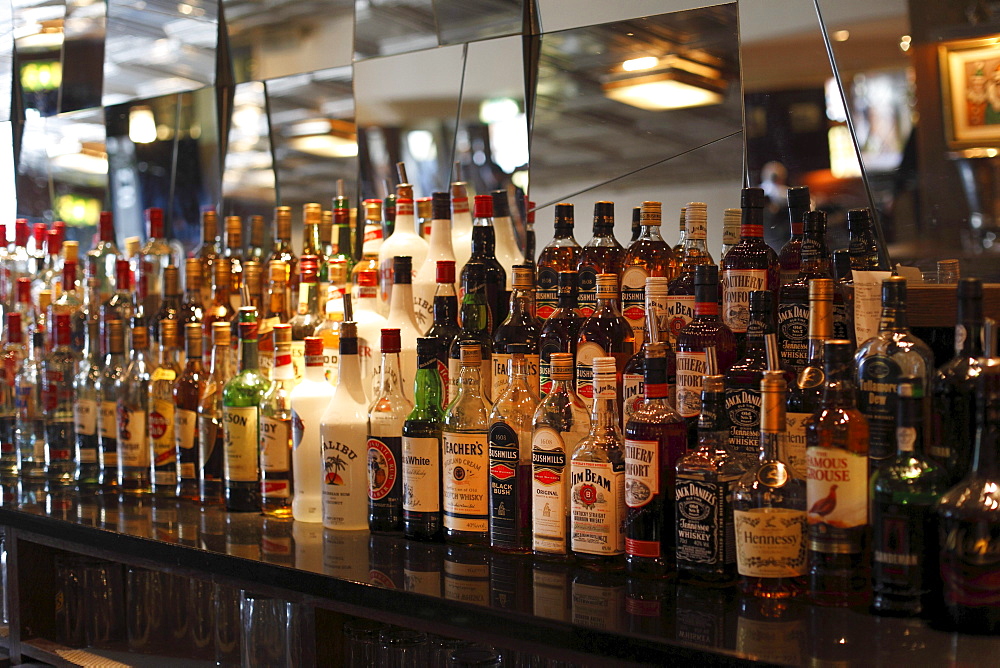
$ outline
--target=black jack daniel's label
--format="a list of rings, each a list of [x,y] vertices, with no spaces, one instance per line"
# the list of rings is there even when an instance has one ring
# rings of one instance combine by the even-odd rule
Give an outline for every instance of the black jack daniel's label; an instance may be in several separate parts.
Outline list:
[[[727,388],[725,392],[725,403],[726,411],[730,424],[730,445],[734,452],[745,458],[751,458],[757,455],[760,445],[760,433],[761,397],[760,393],[747,388]]]
[[[679,476],[675,490],[676,508],[676,559],[678,563],[688,563],[721,568],[735,562],[735,537],[732,507],[732,489],[737,477],[721,477],[716,481],[689,480]]]
[[[809,310],[807,305],[800,303],[781,303],[778,307],[778,336],[779,350],[781,361],[796,372],[802,369],[808,361],[808,322]]]

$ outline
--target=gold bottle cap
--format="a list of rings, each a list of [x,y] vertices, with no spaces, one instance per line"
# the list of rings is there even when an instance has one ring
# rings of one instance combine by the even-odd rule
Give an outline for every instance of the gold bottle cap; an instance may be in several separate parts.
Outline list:
[[[170,349],[178,347],[179,341],[179,321],[172,319],[166,319],[160,321],[159,325],[160,329],[160,342],[162,347]]]
[[[250,219],[250,243],[252,246],[259,247],[263,246],[264,240],[265,220],[263,216],[257,215],[253,215]]]
[[[432,198],[428,197],[422,197],[417,200],[417,214],[420,219],[431,219],[433,214]]]
[[[273,343],[275,347],[282,345],[290,345],[292,341],[292,336],[291,325],[285,324],[275,324],[272,329]]]
[[[481,349],[479,344],[461,344],[461,367],[478,367],[482,361]]]
[[[227,286],[231,285],[230,277],[231,275],[231,263],[229,259],[220,257],[215,260],[213,266],[214,280],[216,284]]]
[[[124,329],[122,320],[115,320],[106,321],[106,327],[109,351],[114,354],[124,352]]]
[[[217,321],[212,323],[212,341],[214,346],[230,347],[231,339],[231,326],[229,322],[223,321]]]
[[[728,208],[724,210],[723,225],[724,229],[737,230],[737,234],[741,225],[742,217],[742,209],[738,208]]]
[[[255,288],[259,289],[263,272],[263,267],[261,262],[257,260],[248,260],[243,265],[243,275],[244,281],[250,284],[251,292]]]
[[[687,212],[687,207],[681,207],[679,217],[679,229],[682,233],[686,230]]]
[[[67,240],[62,242],[62,254],[65,261],[78,262],[79,260],[79,242],[71,240]]]
[[[512,267],[512,285],[514,289],[519,289],[524,290],[533,288],[534,282],[534,272],[531,265],[516,265]]]
[[[237,249],[242,247],[242,219],[238,216],[226,216],[225,223],[226,247],[232,249]]]
[[[137,236],[133,236],[125,239],[124,244],[124,254],[127,259],[130,259],[136,256],[140,252],[141,246],[141,239]]]
[[[202,284],[202,272],[201,261],[197,258],[187,258],[185,262],[185,284],[186,290],[190,291],[199,290]]]
[[[552,353],[550,358],[551,370],[551,377],[555,380],[571,380],[574,376],[574,361],[572,353]]]
[[[669,280],[667,277],[658,277],[650,276],[645,279],[645,287],[647,296],[650,295],[655,295],[659,297],[666,297],[668,292]]]
[[[303,224],[307,226],[310,225],[318,225],[322,215],[322,206],[317,203],[307,203],[303,205]]]
[[[291,238],[292,218],[291,207],[287,206],[278,206],[275,210],[275,235],[276,239],[290,242]]]
[[[287,282],[288,276],[288,264],[282,260],[273,260],[269,262],[269,280],[273,283],[278,282],[283,283]]]
[[[592,364],[593,374],[595,377],[599,375],[616,375],[616,361],[614,357],[602,356],[593,358]]]
[[[48,289],[44,289],[39,292],[38,300],[39,304],[39,310],[43,312],[47,311],[52,302],[52,291]]]
[[[186,356],[189,358],[198,358],[202,357],[202,324],[195,322],[186,323],[184,328],[186,348]]]
[[[609,273],[607,274],[597,274],[597,293],[599,297],[615,297],[618,293],[618,275]]]
[[[147,327],[143,325],[138,325],[131,328],[131,338],[132,348],[135,350],[140,350],[147,349],[149,344]]]
[[[179,283],[179,268],[173,265],[168,265],[164,270],[164,287],[163,292],[166,297],[176,296],[180,294]]]
[[[833,280],[825,278],[809,279],[809,301],[833,301]]]
[[[368,221],[380,222],[382,218],[382,201],[377,199],[366,199],[363,203],[365,214],[365,220]]]
[[[208,242],[212,242],[218,237],[218,216],[215,210],[210,210],[203,211],[202,216],[202,231],[203,241]]]
[[[645,226],[658,226],[662,224],[662,206],[661,202],[655,201],[644,201],[641,206],[640,219],[641,224]]]
[[[761,381],[761,430],[768,433],[777,433],[783,431],[785,427],[785,409],[787,384],[782,371],[765,371]]]
[[[330,210],[323,210],[319,225],[319,234],[320,240],[324,245],[332,243],[333,227],[333,212]]]

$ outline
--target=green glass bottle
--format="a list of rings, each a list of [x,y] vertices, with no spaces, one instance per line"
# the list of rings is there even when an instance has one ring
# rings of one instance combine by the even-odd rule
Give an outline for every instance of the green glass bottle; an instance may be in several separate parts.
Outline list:
[[[441,536],[441,432],[445,412],[441,406],[442,384],[438,370],[438,342],[433,337],[417,339],[418,366],[414,389],[414,406],[404,423],[402,429],[403,529],[406,538],[416,540],[439,540]]]
[[[259,449],[259,430],[260,404],[264,394],[269,389],[270,381],[258,370],[258,354],[257,313],[255,307],[242,307],[238,313],[241,350],[240,372],[224,386],[223,393],[224,461],[224,487],[226,508],[230,511],[261,511]]]

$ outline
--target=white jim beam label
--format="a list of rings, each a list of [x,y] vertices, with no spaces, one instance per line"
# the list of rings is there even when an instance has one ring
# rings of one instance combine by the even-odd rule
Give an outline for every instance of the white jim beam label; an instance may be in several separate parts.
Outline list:
[[[752,269],[748,270],[734,269],[727,269],[722,272],[720,287],[722,295],[722,311],[723,321],[735,333],[746,333],[749,323],[749,296],[752,291],[767,290],[767,269]]]

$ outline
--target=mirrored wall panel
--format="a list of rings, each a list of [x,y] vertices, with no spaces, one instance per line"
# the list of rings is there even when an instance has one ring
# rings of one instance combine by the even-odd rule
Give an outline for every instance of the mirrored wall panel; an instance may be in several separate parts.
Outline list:
[[[13,40],[14,36],[13,23],[13,13],[11,3],[7,0],[1,0],[0,5],[0,122],[10,120],[10,107],[12,84],[13,58]]]
[[[222,177],[217,99],[217,90],[213,87],[207,87],[188,93],[178,95],[178,116],[175,147],[175,170],[169,199],[164,204],[153,204],[165,208],[169,235],[181,243],[187,251],[191,251],[201,243],[200,212],[207,207],[218,208],[222,195]]]
[[[104,110],[97,108],[62,114],[47,119],[46,129],[49,170],[52,181],[52,218],[66,222],[67,238],[79,241],[82,247],[88,248],[96,231],[96,222],[107,201],[108,183],[108,164]]]
[[[276,182],[270,134],[270,125],[267,112],[266,90],[264,82],[248,82],[236,85],[234,94],[222,183],[222,215],[261,215],[270,216],[276,201]]]
[[[13,34],[18,66],[17,76],[20,84],[23,104],[27,114],[53,115],[59,112],[59,94],[63,76],[62,50],[64,38],[64,22],[66,14],[66,5],[60,0],[28,0],[27,2],[13,4]]]
[[[52,185],[48,152],[49,138],[47,133],[48,121],[46,117],[35,114],[25,119],[21,132],[21,149],[17,165],[16,191],[17,195],[17,216],[27,218],[35,222],[46,222],[54,219],[52,213]]]
[[[472,2],[465,0],[433,0],[440,44],[455,44],[522,33],[523,2],[531,2],[535,0],[479,0]]]
[[[104,50],[106,31],[106,3],[92,0],[66,0],[62,65],[62,82],[59,109],[64,112],[97,107],[102,104]]]
[[[355,0],[355,27],[354,48],[356,60],[405,53],[430,48],[438,45],[438,32],[433,0]]]

